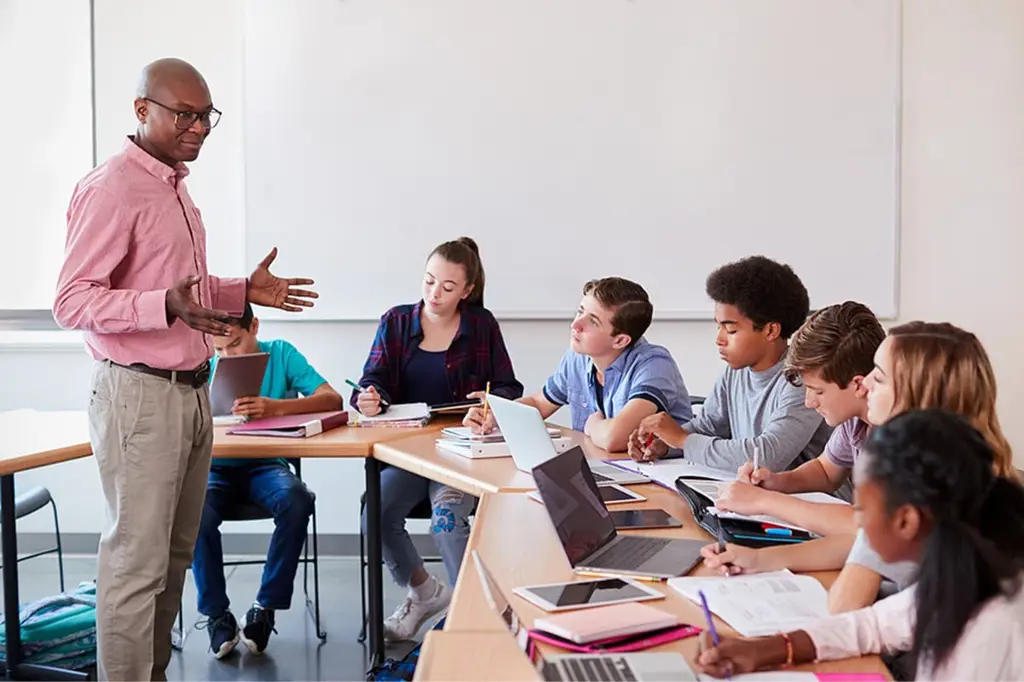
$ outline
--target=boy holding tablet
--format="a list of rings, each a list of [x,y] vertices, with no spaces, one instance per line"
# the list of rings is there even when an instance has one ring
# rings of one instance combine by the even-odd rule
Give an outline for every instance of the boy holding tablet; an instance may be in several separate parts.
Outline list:
[[[239,641],[239,626],[229,607],[223,565],[223,554],[219,527],[226,511],[233,506],[244,503],[253,503],[265,508],[274,517],[275,529],[271,539],[260,589],[241,630],[241,638],[252,653],[261,654],[266,647],[275,622],[274,611],[290,607],[295,577],[306,534],[307,523],[313,509],[312,495],[283,459],[214,459],[210,470],[206,498],[192,565],[198,596],[198,611],[206,617],[211,650],[219,660],[231,652]],[[215,367],[218,357],[265,352],[270,355],[259,395],[241,398],[235,402],[233,413],[254,419],[343,409],[342,398],[291,344],[284,340],[258,341],[259,321],[247,304],[243,316],[232,323],[229,336],[212,338],[217,354],[210,363]]]

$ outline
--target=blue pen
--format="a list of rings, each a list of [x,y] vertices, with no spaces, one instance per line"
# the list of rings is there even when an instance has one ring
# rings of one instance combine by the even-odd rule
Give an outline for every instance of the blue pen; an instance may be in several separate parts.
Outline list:
[[[698,593],[708,628],[712,638],[712,640],[716,647],[720,645],[720,638],[714,625],[712,616],[705,595],[701,589]],[[727,672],[727,679],[731,679],[731,674]]]

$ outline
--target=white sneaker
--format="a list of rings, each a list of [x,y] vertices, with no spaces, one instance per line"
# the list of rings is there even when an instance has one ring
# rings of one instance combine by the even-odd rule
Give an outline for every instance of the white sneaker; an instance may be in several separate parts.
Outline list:
[[[408,596],[391,616],[384,620],[385,642],[391,642],[412,639],[426,622],[445,611],[449,605],[451,597],[451,592],[447,585],[437,580],[438,586],[433,596],[421,602]]]

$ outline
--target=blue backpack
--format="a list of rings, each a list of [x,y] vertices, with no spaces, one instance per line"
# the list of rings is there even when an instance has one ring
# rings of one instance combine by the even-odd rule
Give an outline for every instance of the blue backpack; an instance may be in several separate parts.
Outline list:
[[[413,679],[422,644],[419,643],[401,659],[388,658],[380,665],[370,670],[367,674],[367,680],[384,682],[409,681]],[[442,630],[446,619],[444,617],[430,629],[434,630]]]
[[[96,623],[96,587],[94,582],[84,582],[73,592],[45,598],[22,607],[20,614],[22,646],[25,663],[42,664],[73,670],[78,670],[97,664]],[[0,660],[6,660],[6,635],[0,623]]]

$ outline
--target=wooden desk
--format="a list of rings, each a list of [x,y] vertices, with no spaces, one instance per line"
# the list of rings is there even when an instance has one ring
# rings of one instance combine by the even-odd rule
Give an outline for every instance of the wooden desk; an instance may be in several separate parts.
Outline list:
[[[227,435],[228,426],[215,427],[214,442],[214,456],[220,458],[364,458],[371,456],[375,444],[409,438],[417,434],[431,434],[434,439],[438,431],[449,423],[437,422],[421,429],[379,428],[345,426],[307,438],[292,438],[238,435]]]
[[[365,504],[367,512],[367,551],[368,573],[367,587],[368,597],[367,631],[369,642],[371,666],[383,662],[385,651],[383,625],[383,562],[381,541],[380,462],[371,456],[376,443],[419,437],[435,438],[442,428],[459,423],[459,419],[446,417],[434,421],[422,429],[342,427],[307,438],[291,438],[256,436],[227,435],[228,427],[215,427],[213,456],[220,458],[364,458],[365,492]]]
[[[5,663],[0,666],[9,679],[48,679],[81,680],[88,679],[85,675],[48,666],[22,663],[22,655],[19,619],[11,614],[19,614],[18,554],[15,509],[15,495],[14,476],[18,472],[89,456],[91,452],[87,416],[85,412],[43,412],[31,410],[20,410],[0,413],[0,537],[0,560],[2,564],[4,595],[5,630],[7,646]]]
[[[542,505],[521,494],[488,495],[482,500],[467,548],[477,550],[515,610],[529,628],[544,612],[512,593],[512,588],[524,585],[573,580],[574,575],[549,518]],[[506,626],[486,602],[474,563],[468,559],[463,563],[444,629],[451,632],[507,632]],[[647,501],[615,506],[622,509],[660,507],[684,523],[681,529],[659,529],[629,532],[641,534],[712,540],[693,520],[686,503],[676,494],[653,483],[631,488],[647,497]],[[666,599],[647,603],[652,606],[678,615],[682,621],[703,627],[704,617],[700,608],[665,585],[653,585],[666,595]],[[885,667],[877,656],[815,666],[818,671],[885,672]],[[696,637],[660,647],[655,651],[680,651],[692,662],[696,654]],[[811,573],[828,587],[837,573]],[[711,571],[701,564],[690,575],[713,575]],[[723,621],[715,620],[720,632],[735,634]],[[555,649],[541,649],[547,653],[556,653]]]
[[[536,489],[532,475],[517,468],[511,457],[472,459],[449,452],[436,446],[438,434],[434,432],[421,434],[409,438],[381,442],[374,446],[373,456],[380,461],[455,488],[478,497],[491,493],[532,491]],[[625,452],[613,455],[596,447],[580,432],[563,429],[563,434],[576,445],[582,445],[587,457],[593,459],[606,459],[614,457],[625,457]]]
[[[420,658],[417,663],[414,680],[432,680],[448,682],[476,682],[482,680],[497,682],[517,682],[525,680],[539,680],[540,676],[523,652],[519,649],[513,636],[507,630],[503,632],[462,632],[430,631],[426,634]]]
[[[91,452],[87,414],[83,411],[47,412],[32,410],[18,410],[0,413],[0,475],[12,474],[31,469],[90,456]]]

